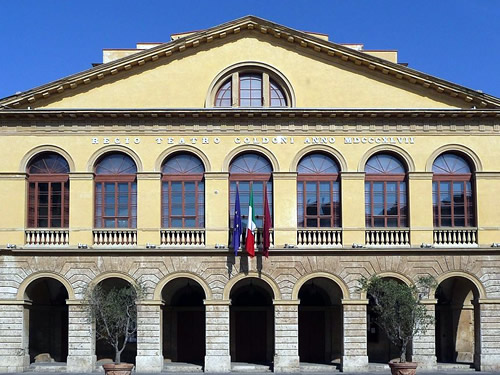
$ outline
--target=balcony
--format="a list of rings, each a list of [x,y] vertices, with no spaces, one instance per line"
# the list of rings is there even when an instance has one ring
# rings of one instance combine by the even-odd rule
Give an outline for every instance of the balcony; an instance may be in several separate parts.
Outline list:
[[[401,246],[410,246],[410,232],[408,228],[381,228],[379,229],[367,229],[365,232],[365,244],[368,246],[392,246],[396,247]]]
[[[255,249],[259,249],[262,248],[263,240],[263,230],[262,228],[258,228],[256,232],[255,245]],[[245,247],[245,240],[246,228],[243,228],[242,239],[241,238],[240,248],[244,249]],[[273,229],[270,229],[270,247],[273,248],[274,246],[274,236]],[[229,247],[233,246],[232,245],[233,233],[233,229],[231,228],[229,232]]]
[[[27,246],[54,246],[69,245],[69,229],[37,228],[30,229],[25,229],[25,242]]]
[[[304,228],[297,230],[297,245],[300,247],[342,247],[342,230],[330,228],[326,229],[318,228]]]
[[[433,241],[435,246],[449,246],[453,247],[468,246],[477,246],[477,228],[441,228],[433,230]]]
[[[168,229],[161,229],[161,246],[184,247],[205,247],[205,229],[170,228]]]
[[[93,229],[93,241],[94,245],[99,246],[133,246],[137,245],[137,231],[134,229]]]

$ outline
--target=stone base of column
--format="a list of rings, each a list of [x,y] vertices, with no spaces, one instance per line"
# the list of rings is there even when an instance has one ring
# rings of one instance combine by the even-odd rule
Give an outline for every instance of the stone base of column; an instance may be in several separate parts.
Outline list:
[[[342,371],[345,372],[364,372],[368,371],[368,356],[343,356],[342,359]]]
[[[437,370],[437,360],[436,356],[426,355],[412,355],[412,362],[417,362],[418,364],[418,369],[425,370]]]
[[[290,356],[276,355],[274,358],[273,372],[278,373],[285,373],[300,372],[299,356]]]
[[[162,372],[164,363],[164,356],[136,356],[136,372],[141,373],[158,373]]]
[[[206,372],[223,373],[231,371],[231,356],[226,356],[220,355],[222,356],[205,356],[204,364],[204,371]]]
[[[496,371],[500,370],[500,355],[498,354],[480,354],[480,371]]]
[[[10,372],[8,373],[17,372],[22,372],[29,367],[30,363],[30,355],[21,355],[19,356],[0,356],[0,372]]]
[[[68,355],[67,360],[67,372],[75,373],[88,372],[93,372],[96,367],[96,355],[79,356],[75,355]]]

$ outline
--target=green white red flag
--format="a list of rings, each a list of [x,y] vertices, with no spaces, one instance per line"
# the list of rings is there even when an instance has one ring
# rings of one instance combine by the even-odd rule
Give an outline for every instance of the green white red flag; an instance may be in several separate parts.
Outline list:
[[[247,252],[251,257],[255,257],[255,244],[256,224],[255,213],[253,201],[253,193],[252,186],[250,186],[249,208],[248,211],[248,219],[246,235],[246,240],[245,247]]]

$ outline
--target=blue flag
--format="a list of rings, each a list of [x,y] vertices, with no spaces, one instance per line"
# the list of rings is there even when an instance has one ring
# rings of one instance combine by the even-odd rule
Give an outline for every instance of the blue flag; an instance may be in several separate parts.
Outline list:
[[[242,231],[242,227],[241,214],[239,194],[238,187],[236,187],[236,192],[235,207],[233,223],[233,233],[232,246],[236,256],[240,245]]]

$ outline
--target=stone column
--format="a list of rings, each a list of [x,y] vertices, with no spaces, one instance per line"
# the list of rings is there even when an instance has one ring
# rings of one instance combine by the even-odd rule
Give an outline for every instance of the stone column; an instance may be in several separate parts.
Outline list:
[[[299,300],[274,300],[274,307],[275,344],[274,372],[299,372],[300,368],[298,350],[298,312]]]
[[[216,372],[221,373],[226,372],[230,372],[231,368],[230,345],[230,310],[230,301],[226,300],[205,300],[206,321],[205,325],[206,335],[206,347],[205,364],[204,368],[205,372]]]
[[[430,324],[425,332],[421,332],[413,338],[413,349],[412,362],[418,362],[418,368],[428,370],[437,370],[437,364],[435,340],[435,322],[433,318],[431,325]],[[427,313],[434,318],[435,316],[435,306],[437,303],[437,299],[424,299],[420,302],[427,308]]]
[[[476,331],[476,346],[475,361],[476,369],[480,369],[482,371],[500,371],[500,365],[500,299],[479,299],[479,303],[475,306],[479,309],[479,313],[475,313],[475,318],[479,316],[480,324],[475,325]]]
[[[343,310],[344,328],[343,334],[344,350],[342,358],[342,372],[364,372],[368,370],[367,341],[367,308],[368,300],[350,300],[342,299]]]
[[[282,248],[286,244],[297,245],[297,172],[273,172],[273,209],[274,247]]]
[[[0,372],[22,372],[29,367],[30,362],[29,349],[29,310],[24,307],[30,304],[30,301],[2,300],[0,304]]]
[[[137,176],[137,242],[139,246],[143,247],[147,244],[160,245],[161,211],[161,173],[151,173],[139,172]]]
[[[354,244],[365,245],[365,202],[364,198],[365,190],[364,186],[365,174],[364,172],[341,172],[341,185],[343,193],[341,196],[341,200],[343,239],[342,239],[344,247],[350,247]]]
[[[228,246],[229,226],[228,220],[229,208],[229,195],[228,182],[229,174],[225,172],[224,173],[212,172],[205,172],[205,209],[206,247],[213,247],[217,244]]]
[[[68,345],[67,372],[94,372],[96,365],[96,360],[95,345],[96,341],[95,332],[95,323],[91,317],[89,307],[81,300],[67,300],[68,308]]]
[[[69,241],[70,245],[76,247],[79,243],[91,246],[93,245],[93,235],[92,231],[94,226],[94,193],[95,189],[94,184],[94,173],[71,173],[69,178],[70,182],[69,220],[70,230]]]
[[[146,373],[160,373],[163,369],[163,359],[162,337],[163,327],[161,306],[163,305],[163,301],[151,300],[137,301],[137,344],[136,371]]]
[[[408,195],[408,209],[409,215],[408,219],[410,227],[410,240],[412,247],[419,247],[423,244],[433,244],[433,214],[432,191],[432,173],[422,172],[409,172]]]

